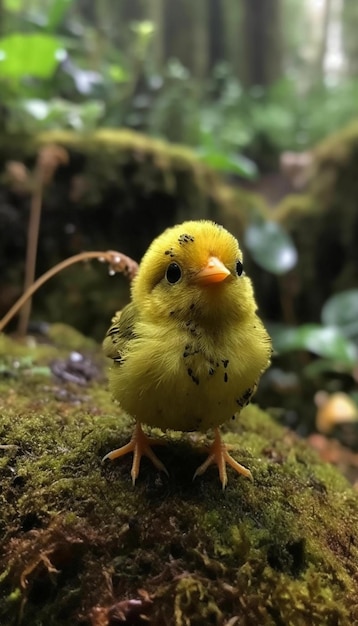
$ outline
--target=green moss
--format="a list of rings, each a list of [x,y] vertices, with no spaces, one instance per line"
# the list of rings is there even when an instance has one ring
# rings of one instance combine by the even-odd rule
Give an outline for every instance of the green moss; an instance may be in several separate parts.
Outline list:
[[[173,144],[125,129],[99,129],[92,134],[82,135],[67,131],[48,131],[36,137],[33,141],[33,149],[37,151],[40,147],[51,144],[61,145],[67,149],[70,154],[80,154],[86,163],[83,174],[86,182],[84,196],[89,204],[99,202],[109,189],[131,191],[130,187],[133,183],[140,194],[148,197],[154,194],[163,193],[180,202],[183,196],[187,205],[178,212],[177,221],[191,217],[199,218],[218,217],[235,223],[235,230],[242,227],[252,212],[269,213],[266,204],[259,195],[232,187],[224,183],[221,177],[203,163],[192,149],[177,144]],[[134,171],[128,176],[127,170],[130,164]]]
[[[138,484],[133,488],[130,478],[131,458],[112,463],[100,462],[106,451],[129,440],[132,422],[112,403],[104,382],[96,380],[85,387],[38,375],[32,377],[30,369],[26,374],[0,379],[1,404],[0,431],[2,463],[1,472],[0,544],[2,568],[0,579],[0,621],[10,626],[17,624],[18,616],[29,626],[48,624],[59,626],[70,624],[115,625],[115,612],[136,610],[127,602],[138,599],[140,610],[156,624],[198,625],[210,623],[219,625],[238,615],[239,623],[247,626],[302,625],[348,626],[356,621],[358,584],[354,575],[358,554],[354,531],[358,518],[358,497],[341,475],[329,465],[322,464],[304,442],[282,428],[255,406],[247,407],[240,418],[225,428],[225,440],[234,446],[234,455],[253,470],[254,484],[230,471],[228,488],[222,492],[215,467],[193,482],[192,475],[204,456],[199,450],[202,435],[195,445],[189,435],[166,433],[168,444],[157,452],[169,470],[169,478],[159,473],[143,458]],[[40,366],[57,357],[64,358],[67,350],[44,345],[32,347],[32,362]],[[25,358],[28,348],[0,335],[0,357],[11,360]]]

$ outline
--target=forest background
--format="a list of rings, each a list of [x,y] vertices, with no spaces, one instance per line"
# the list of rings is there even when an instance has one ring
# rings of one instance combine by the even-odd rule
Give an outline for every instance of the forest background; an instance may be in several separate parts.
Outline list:
[[[208,161],[218,168],[252,176],[259,166],[272,168],[281,150],[304,150],[355,116],[358,91],[356,80],[358,61],[357,25],[358,21],[358,6],[349,0],[180,0],[120,0],[114,3],[107,0],[0,0],[0,84],[2,105],[0,123],[8,131],[32,131],[62,126],[84,131],[100,126],[125,126],[193,146],[204,153]],[[250,158],[251,162],[239,158],[243,154]]]

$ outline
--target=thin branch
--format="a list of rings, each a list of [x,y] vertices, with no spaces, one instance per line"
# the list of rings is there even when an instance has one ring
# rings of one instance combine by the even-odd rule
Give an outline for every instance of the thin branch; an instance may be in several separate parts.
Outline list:
[[[93,259],[97,259],[102,262],[107,262],[109,265],[109,271],[111,275],[120,272],[126,276],[131,280],[135,275],[139,265],[131,258],[119,252],[110,250],[105,252],[101,251],[83,252],[70,257],[59,263],[46,272],[33,283],[24,293],[11,308],[5,316],[0,321],[0,333],[9,322],[23,306],[32,296],[45,282],[64,269],[78,262]]]
[[[40,149],[37,159],[34,177],[35,183],[31,201],[27,238],[27,243],[24,284],[24,292],[26,293],[30,286],[34,283],[36,267],[36,262],[40,224],[44,187],[50,183],[58,166],[68,163],[68,154],[64,148],[54,145],[47,145]],[[31,298],[27,298],[20,313],[18,327],[18,335],[23,337],[26,333],[31,312]]]
[[[25,294],[29,287],[33,284],[36,270],[36,262],[41,214],[43,190],[43,184],[41,178],[41,172],[38,172],[35,188],[31,199],[30,214],[28,227],[27,244],[25,267],[24,288]],[[20,312],[17,331],[19,336],[25,336],[31,312],[31,298],[28,298],[25,303]]]

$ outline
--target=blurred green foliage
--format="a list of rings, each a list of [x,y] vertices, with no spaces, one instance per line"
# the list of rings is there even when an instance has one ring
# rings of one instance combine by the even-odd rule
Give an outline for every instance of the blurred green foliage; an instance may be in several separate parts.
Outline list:
[[[79,10],[75,0],[30,0],[26,4],[21,0],[3,0],[5,16],[0,43],[0,87],[2,98],[1,127],[8,132],[32,132],[60,126],[85,131],[101,126],[126,126],[174,141],[187,144],[197,149],[200,158],[215,169],[251,179],[257,175],[256,161],[263,167],[272,167],[282,149],[299,150],[305,149],[355,116],[358,96],[358,84],[353,81],[335,86],[326,86],[320,83],[303,91],[293,77],[282,80],[266,90],[259,87],[244,89],[228,62],[215,65],[210,78],[197,79],[176,59],[170,59],[159,69],[155,66],[152,48],[156,34],[155,24],[148,20],[129,22],[124,46],[107,36],[104,29],[94,27],[94,18]]]
[[[281,275],[286,273],[292,269],[296,264],[297,260],[297,251],[291,238],[279,223],[271,220],[264,219],[261,217],[249,224],[244,233],[244,239],[246,247],[250,252],[253,259],[260,267],[269,272],[276,275]]]
[[[330,297],[324,305],[321,315],[321,324],[306,324],[295,327],[289,327],[282,324],[270,324],[270,333],[273,339],[274,348],[281,354],[293,351],[302,351],[309,352],[323,359],[322,363],[315,362],[314,371],[318,368],[336,370],[341,368],[351,371],[358,365],[358,290],[354,289],[341,292]]]

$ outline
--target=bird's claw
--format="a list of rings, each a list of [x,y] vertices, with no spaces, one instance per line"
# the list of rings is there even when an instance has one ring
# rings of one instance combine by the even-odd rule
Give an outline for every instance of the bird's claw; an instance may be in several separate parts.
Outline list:
[[[251,471],[240,464],[228,453],[228,449],[232,447],[222,442],[219,430],[215,428],[215,438],[213,443],[210,447],[208,451],[209,452],[208,457],[198,468],[193,476],[193,480],[198,476],[203,474],[211,464],[218,464],[219,475],[223,491],[227,484],[227,479],[226,464],[230,465],[237,472],[243,475],[253,481],[253,477]]]
[[[104,456],[102,460],[103,462],[107,459],[113,460],[123,456],[133,451],[133,461],[131,471],[132,483],[134,485],[139,474],[140,464],[142,456],[147,456],[158,470],[163,472],[168,476],[168,472],[164,465],[155,454],[151,448],[154,445],[162,445],[165,443],[160,439],[153,439],[147,436],[143,431],[139,422],[137,422],[133,435],[129,443],[117,449],[113,450]]]

